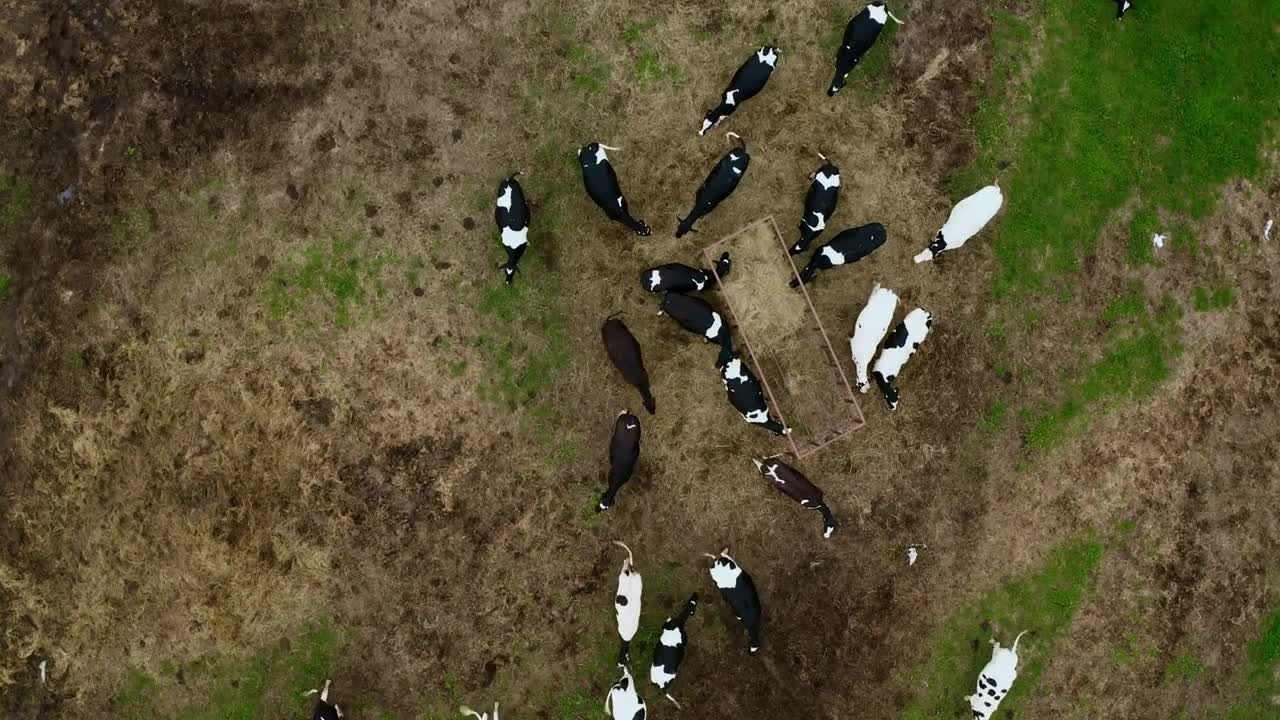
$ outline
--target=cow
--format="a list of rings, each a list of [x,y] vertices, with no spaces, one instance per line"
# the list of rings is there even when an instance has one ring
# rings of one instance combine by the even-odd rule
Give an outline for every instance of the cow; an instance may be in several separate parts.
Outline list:
[[[668,292],[664,294],[659,315],[667,315],[673,319],[682,327],[692,333],[702,336],[706,342],[715,342],[720,346],[729,340],[729,328],[720,313],[714,310],[710,304],[703,300],[674,292]]]
[[[851,355],[855,368],[857,386],[860,392],[866,393],[869,388],[868,368],[885,334],[892,323],[898,300],[897,295],[892,291],[882,287],[877,282],[873,287],[866,305],[858,316],[850,340]]]
[[[882,0],[876,0],[868,5],[850,20],[845,30],[842,42],[836,53],[836,69],[832,83],[827,92],[829,97],[837,94],[845,85],[848,76],[873,46],[881,33],[889,17],[899,24],[903,23],[889,11]]]
[[[694,223],[711,212],[734,192],[749,166],[750,156],[741,137],[731,132],[726,136],[739,139],[738,146],[724,155],[703,182],[696,195],[694,206],[685,218],[678,218],[679,223],[675,237],[679,238],[694,230]]]
[[[737,110],[740,105],[763,90],[776,66],[779,55],[778,48],[771,46],[765,46],[756,51],[752,56],[737,69],[724,93],[722,101],[705,115],[699,135],[703,135]]]
[[[608,485],[597,506],[597,512],[607,510],[615,503],[617,494],[633,473],[639,457],[641,429],[638,418],[624,409],[617,417],[609,448],[610,466],[608,476]]]
[[[670,694],[669,689],[677,676],[686,651],[687,640],[685,630],[686,623],[695,614],[699,595],[695,592],[689,598],[678,615],[666,619],[662,626],[659,640],[654,649],[653,660],[650,672],[650,681],[661,690],[672,703],[679,705]]]
[[[763,461],[752,459],[759,473],[782,493],[799,503],[802,507],[820,512],[824,522],[824,538],[830,538],[837,528],[838,524],[832,512],[824,500],[823,491],[812,483],[807,477],[797,470],[776,459],[767,459]]]
[[[614,720],[646,720],[646,707],[643,699],[639,695],[633,679],[626,665],[622,666],[623,676],[611,689],[605,701],[605,711]]]
[[[617,664],[624,667],[629,663],[629,644],[637,632],[640,618],[643,583],[641,574],[634,569],[633,555],[628,546],[618,540],[613,543],[625,549],[628,555],[622,566],[618,579],[618,587],[615,596],[615,611],[621,644]]]
[[[917,308],[907,314],[885,341],[882,351],[874,366],[872,375],[875,383],[882,393],[890,410],[895,410],[898,404],[899,392],[895,384],[897,375],[927,336],[932,323],[932,316],[923,309]]]
[[[989,185],[965,198],[955,205],[946,222],[926,249],[913,258],[917,264],[935,259],[940,253],[958,249],[984,228],[987,223],[997,214],[1003,203],[1003,198],[1000,188],[996,185]]]
[[[729,555],[726,548],[718,556],[706,554],[713,561],[710,571],[711,576],[722,596],[732,609],[737,619],[742,622],[748,633],[749,639],[749,652],[755,654],[761,647],[762,608],[757,590],[753,580]]]
[[[722,344],[717,363],[730,402],[748,423],[760,426],[776,435],[788,435],[792,430],[769,416],[769,410],[761,385],[737,351],[727,341]]]
[[[713,287],[717,276],[722,280],[730,274],[731,262],[728,251],[722,253],[715,265],[714,273],[711,269],[702,270],[678,263],[669,263],[644,270],[640,275],[641,285],[644,290],[655,293],[671,291],[685,293],[701,291],[709,286]]]
[[[646,410],[651,414],[656,413],[656,402],[651,392],[650,383],[643,361],[641,349],[638,342],[623,322],[611,316],[601,326],[601,336],[608,356],[627,382],[639,390]]]
[[[479,720],[499,720],[498,711],[498,703],[495,702],[491,718],[489,713],[481,713],[464,706],[459,707],[459,712],[464,716],[469,716]]]
[[[581,166],[584,186],[589,196],[605,213],[612,221],[625,225],[639,236],[649,236],[652,232],[646,223],[631,216],[627,201],[620,188],[616,172],[608,159],[606,150],[621,150],[594,142],[581,148],[578,152],[578,159]]]
[[[1115,0],[1117,7],[1117,12],[1116,19],[1122,19],[1127,11],[1132,8],[1132,2],[1129,0]]]
[[[331,681],[327,678],[322,689],[309,691],[307,695],[319,693],[319,697],[317,702],[313,709],[312,716],[312,720],[341,720],[344,716],[340,708],[336,703],[332,704],[328,702],[329,691],[331,686]]]
[[[531,215],[523,190],[516,178],[520,172],[500,182],[498,189],[494,217],[501,236],[501,241],[508,258],[504,268],[506,283],[511,284],[518,269],[518,263],[528,247],[528,234]]]
[[[970,704],[974,720],[989,720],[996,710],[999,704],[1008,692],[1017,676],[1017,648],[1019,640],[1028,631],[1024,631],[1016,637],[1012,648],[1002,648],[994,637],[990,641],[993,646],[992,657],[979,673],[976,692],[964,698]]]
[[[811,184],[806,195],[803,216],[799,224],[800,238],[788,249],[791,255],[802,253],[822,233],[837,207],[841,183],[839,169],[819,152],[824,164],[811,176]]]
[[[879,223],[871,223],[859,227],[847,229],[836,235],[831,241],[820,246],[815,250],[805,268],[789,283],[792,288],[811,282],[816,276],[818,272],[842,265],[854,263],[870,254],[884,244],[887,239],[887,232],[884,226]]]

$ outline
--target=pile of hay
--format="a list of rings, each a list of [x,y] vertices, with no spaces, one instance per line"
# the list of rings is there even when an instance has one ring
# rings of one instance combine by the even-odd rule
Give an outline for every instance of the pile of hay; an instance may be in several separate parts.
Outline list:
[[[772,221],[764,220],[754,224],[729,240],[712,249],[713,258],[727,250],[733,262],[733,267],[724,285],[731,298],[739,326],[745,327],[752,342],[761,345],[777,343],[801,328],[805,321],[807,306],[800,290],[789,288],[789,282],[795,277]]]

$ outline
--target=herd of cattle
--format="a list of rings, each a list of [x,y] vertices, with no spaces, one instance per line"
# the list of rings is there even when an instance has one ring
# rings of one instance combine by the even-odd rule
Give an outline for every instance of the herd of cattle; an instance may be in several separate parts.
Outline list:
[[[707,270],[672,262],[641,271],[639,280],[644,291],[663,294],[659,312],[720,349],[716,361],[729,402],[747,422],[781,436],[791,431],[771,416],[760,383],[734,346],[730,324],[710,303],[691,294],[717,288],[733,267],[727,251]],[[850,347],[859,391],[865,393],[874,381],[891,411],[898,406],[897,375],[929,333],[934,318],[922,308],[911,309],[890,333],[898,302],[896,293],[876,283],[855,322]],[[643,583],[630,548],[616,541],[628,553],[618,576],[615,609],[620,646],[617,662],[623,673],[605,699],[605,711],[616,720],[644,720],[647,710],[630,670],[630,644],[639,628]],[[650,225],[633,216],[607,152],[617,149],[593,141],[577,152],[585,191],[609,218],[642,237],[651,235]],[[1001,190],[993,183],[958,202],[929,245],[913,258],[918,263],[930,261],[945,251],[955,251],[985,227],[1004,205]],[[762,605],[753,579],[724,549],[719,555],[707,555],[711,579],[746,631],[751,654],[761,649]],[[820,272],[859,261],[887,243],[887,228],[875,222],[841,231],[814,250],[808,262],[790,282],[792,288],[812,282]],[[751,157],[742,139],[730,131],[734,146],[719,160],[698,189],[692,209],[678,223],[676,239],[695,231],[694,224],[731,196],[747,173]],[[531,212],[517,174],[499,183],[494,217],[508,258],[503,268],[507,283],[513,283],[528,244]],[[776,46],[761,47],[735,72],[719,103],[704,116],[699,136],[713,129],[766,87],[781,54]],[[811,175],[796,242],[788,247],[792,255],[804,253],[826,228],[838,205],[841,182],[839,169],[823,155],[821,166]],[[834,97],[878,38],[888,19],[901,23],[880,0],[874,0],[850,20],[837,53],[835,74],[826,94]],[[699,596],[694,591],[676,614],[665,619],[653,650],[649,680],[678,706],[669,692],[685,656],[688,640],[685,624],[697,611]],[[657,410],[639,342],[622,321],[611,315],[600,328],[605,351],[624,379],[638,390],[648,414]],[[611,508],[637,465],[640,449],[640,419],[625,409],[616,418],[610,443],[607,487],[597,505],[598,512]],[[978,676],[975,693],[967,697],[975,720],[988,720],[1016,679],[1018,636],[1010,649],[992,639],[993,654]],[[818,511],[823,519],[823,536],[829,538],[839,526],[820,489],[796,469],[775,458],[753,461],[764,479],[806,509]],[[313,720],[339,720],[343,712],[328,700],[328,680],[313,711]],[[497,702],[491,714],[461,707],[462,714],[481,720],[498,720]],[[1116,0],[1118,19],[1132,7],[1131,0]]]

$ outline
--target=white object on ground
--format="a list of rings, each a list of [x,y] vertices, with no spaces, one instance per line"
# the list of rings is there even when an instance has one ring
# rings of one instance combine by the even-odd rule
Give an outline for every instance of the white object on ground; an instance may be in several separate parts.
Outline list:
[[[1162,249],[1166,240],[1167,240],[1167,236],[1158,233],[1153,236],[1152,240],[1153,244],[1156,249]]]
[[[918,545],[908,545],[906,552],[906,555],[909,567],[914,565],[914,564],[918,558],[919,550],[926,549],[927,545],[922,544]]]
[[[1264,239],[1268,241],[1270,240],[1270,236],[1271,230],[1273,226],[1274,220],[1268,217],[1264,229]]]
[[[47,660],[42,660],[39,664],[38,669],[39,667],[40,679],[41,683],[45,683],[47,679]]]

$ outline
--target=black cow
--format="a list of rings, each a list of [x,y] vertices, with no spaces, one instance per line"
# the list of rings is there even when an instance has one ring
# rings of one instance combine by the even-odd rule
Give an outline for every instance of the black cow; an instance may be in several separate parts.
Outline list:
[[[727,553],[727,548],[718,556],[707,554],[713,561],[710,573],[722,596],[733,610],[737,619],[743,623],[749,634],[749,652],[754,653],[761,648],[762,608],[756,587],[752,579]]]
[[[583,183],[588,194],[610,219],[626,226],[639,236],[649,236],[651,231],[648,225],[641,220],[637,220],[630,215],[627,202],[621,190],[616,173],[607,157],[606,150],[619,150],[594,142],[579,149],[578,157],[582,170]]]
[[[662,626],[662,631],[654,650],[653,661],[650,672],[650,681],[665,693],[667,698],[675,703],[668,690],[676,678],[686,652],[687,640],[684,627],[688,620],[695,614],[699,595],[695,592],[689,598],[678,615],[667,619]]]
[[[312,716],[312,720],[341,720],[344,716],[341,710],[337,704],[330,704],[328,701],[329,692],[331,684],[330,680],[326,679],[323,689],[319,691],[319,698],[313,709]],[[307,694],[317,693],[316,689]]]
[[[1132,2],[1129,0],[1116,0],[1117,10],[1116,19],[1122,19],[1125,14],[1132,6]]]
[[[838,524],[829,507],[825,504],[823,491],[812,483],[807,477],[797,470],[775,459],[769,459],[764,462],[753,460],[760,474],[782,493],[796,501],[803,507],[821,512],[824,522],[824,538],[830,538]]]
[[[719,312],[715,311],[709,303],[701,299],[673,292],[668,292],[664,295],[659,315],[666,314],[676,321],[680,326],[692,333],[702,336],[706,342],[715,342],[722,345],[729,340],[729,329]]]
[[[803,283],[809,283],[814,279],[819,271],[842,265],[854,263],[870,254],[884,244],[887,239],[886,229],[879,223],[871,223],[858,227],[844,230],[827,243],[817,248],[806,266],[800,273],[799,278],[791,281],[790,286],[794,288]]]
[[[767,83],[776,65],[779,54],[777,47],[765,46],[756,51],[751,57],[738,68],[725,91],[721,102],[705,116],[699,135],[705,134],[708,130],[717,125],[725,118],[734,113],[742,103],[760,93]]]
[[[824,163],[811,177],[812,181],[805,198],[804,214],[799,226],[800,239],[789,249],[790,254],[795,255],[803,252],[809,247],[810,243],[822,233],[837,207],[841,181],[839,169],[824,156],[820,154]]]
[[[900,24],[900,20],[891,14],[882,0],[877,0],[867,6],[850,20],[846,28],[841,45],[837,50],[835,74],[831,85],[827,92],[828,96],[834,96],[843,88],[850,73],[874,45],[889,18]]]
[[[761,385],[742,358],[727,341],[722,342],[721,351],[717,360],[717,366],[720,370],[729,401],[741,414],[748,423],[760,426],[776,435],[789,435],[791,430],[769,416],[768,406]]]
[[[531,216],[523,190],[516,179],[516,175],[503,180],[498,187],[494,218],[501,235],[501,241],[507,254],[508,259],[504,269],[507,283],[511,284],[518,269],[518,264],[528,245],[528,234]]]
[[[607,489],[599,501],[597,512],[608,509],[615,503],[617,494],[625,483],[630,479],[639,458],[641,430],[638,418],[624,409],[617,417],[610,443],[609,454],[610,464]]]
[[[739,136],[734,133],[726,133],[731,137],[739,139],[739,146],[724,155],[703,182],[696,195],[694,206],[685,218],[680,218],[676,236],[680,238],[694,229],[695,222],[711,212],[734,192],[749,166],[750,156]]]
[[[611,317],[601,327],[602,340],[609,358],[627,382],[639,389],[645,408],[651,415],[656,412],[656,402],[651,393],[650,382],[645,368],[639,343],[622,321]]]
[[[714,274],[710,269],[702,270],[678,263],[669,263],[645,270],[640,274],[641,285],[647,292],[680,292],[684,293],[700,291],[714,283],[717,274],[722,279],[730,275],[731,263],[728,251],[722,253],[716,264]]]

